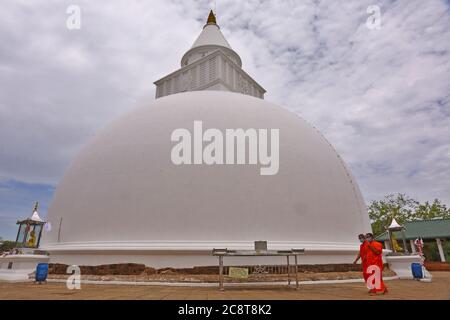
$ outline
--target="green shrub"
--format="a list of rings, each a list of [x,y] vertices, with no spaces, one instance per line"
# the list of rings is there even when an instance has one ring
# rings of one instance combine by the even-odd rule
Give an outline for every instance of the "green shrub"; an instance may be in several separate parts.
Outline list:
[[[0,244],[0,254],[6,251],[8,251],[14,248],[15,246],[15,241],[12,241],[4,240],[3,243]]]

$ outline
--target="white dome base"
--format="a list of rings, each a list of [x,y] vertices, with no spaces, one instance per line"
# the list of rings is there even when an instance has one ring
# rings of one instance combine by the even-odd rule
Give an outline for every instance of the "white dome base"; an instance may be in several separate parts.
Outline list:
[[[183,268],[189,268],[197,266],[217,266],[217,258],[211,255],[213,248],[227,248],[231,250],[253,250],[253,243],[245,242],[217,242],[213,243],[189,242],[151,242],[130,242],[126,243],[110,242],[102,243],[80,243],[60,244],[46,247],[52,252],[50,262],[57,263],[95,266],[103,264],[134,263],[142,263],[149,267],[160,268],[166,267]],[[299,257],[299,264],[319,264],[352,263],[359,249],[355,244],[339,245],[328,243],[272,242],[268,246],[268,250],[285,250],[305,248],[305,254]],[[225,262],[229,265],[282,265],[286,263],[286,257],[272,257],[227,257]]]
[[[301,118],[274,104],[242,94],[214,91],[198,91],[176,94],[157,99],[152,105],[136,109],[117,120],[98,133],[76,158],[58,186],[47,216],[54,228],[43,236],[41,249],[50,251],[52,261],[72,264],[89,265],[124,262],[142,262],[151,267],[178,267],[214,265],[216,260],[211,254],[212,248],[253,249],[254,241],[265,240],[272,250],[305,248],[307,253],[303,261],[310,263],[351,263],[358,250],[357,234],[370,231],[370,222],[364,202],[356,182],[340,157],[320,133]],[[176,143],[171,140],[173,131],[182,128],[192,131],[197,121],[202,121],[205,130],[211,128],[224,132],[229,129],[279,130],[279,170],[274,175],[262,175],[260,165],[248,164],[174,164],[170,156]]]
[[[175,268],[186,268],[212,266],[218,266],[218,258],[211,255],[211,252],[200,253],[172,252],[147,253],[143,252],[119,252],[113,251],[109,252],[101,251],[88,253],[84,252],[71,253],[67,251],[63,253],[54,252],[51,256],[50,263],[59,263],[68,265],[91,266],[110,264],[132,263],[145,264],[147,267],[160,268],[170,267]],[[355,258],[357,250],[350,252],[330,252],[318,254],[306,254],[298,257],[298,265],[308,264],[312,265],[319,264],[351,264]],[[286,257],[272,257],[242,257],[241,258],[229,257],[225,258],[225,265],[286,265]],[[295,262],[292,257],[291,263]]]

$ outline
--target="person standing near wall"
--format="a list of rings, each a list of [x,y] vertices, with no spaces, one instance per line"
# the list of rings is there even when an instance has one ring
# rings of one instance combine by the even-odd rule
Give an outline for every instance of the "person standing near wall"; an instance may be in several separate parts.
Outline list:
[[[380,293],[384,294],[388,292],[387,288],[384,283],[382,277],[383,266],[382,253],[382,244],[374,240],[374,237],[372,233],[367,233],[365,237],[367,242],[366,259],[366,272],[368,276],[366,282],[370,290],[369,293],[372,294],[376,294]]]

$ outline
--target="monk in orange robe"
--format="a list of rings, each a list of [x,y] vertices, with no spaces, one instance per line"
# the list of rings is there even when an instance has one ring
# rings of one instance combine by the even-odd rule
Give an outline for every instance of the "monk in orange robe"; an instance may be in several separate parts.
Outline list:
[[[360,258],[361,260],[363,276],[363,277],[366,283],[369,275],[366,272],[366,255],[368,242],[367,241],[364,234],[360,234],[359,233],[358,238],[361,243],[359,252],[356,258],[353,263],[355,264],[357,263]]]
[[[368,233],[366,236],[367,243],[366,258],[366,272],[368,275],[368,281],[366,280],[368,287],[371,287],[369,293],[374,294],[381,293],[385,294],[388,290],[383,281],[382,276],[383,265],[382,256],[382,252],[383,248],[381,243],[374,240],[374,237],[372,233]],[[379,279],[375,279],[373,278],[379,276]],[[373,269],[379,269],[376,271]]]

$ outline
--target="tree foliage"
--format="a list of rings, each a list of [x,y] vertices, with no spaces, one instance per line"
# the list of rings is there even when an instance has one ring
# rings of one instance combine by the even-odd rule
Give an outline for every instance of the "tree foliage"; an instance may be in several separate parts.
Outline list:
[[[393,217],[401,224],[407,221],[442,218],[450,218],[450,208],[448,208],[440,200],[436,199],[431,203],[427,201],[424,203],[420,203],[404,194],[391,194],[387,196],[382,200],[375,200],[370,203],[368,207],[369,216],[371,220],[373,233],[376,235],[383,233],[388,225],[390,224]]]
[[[5,240],[0,243],[0,253],[2,253],[10,250],[14,248],[16,243],[14,242],[16,241],[9,241]]]

